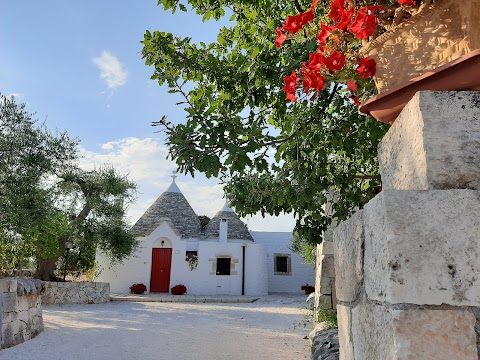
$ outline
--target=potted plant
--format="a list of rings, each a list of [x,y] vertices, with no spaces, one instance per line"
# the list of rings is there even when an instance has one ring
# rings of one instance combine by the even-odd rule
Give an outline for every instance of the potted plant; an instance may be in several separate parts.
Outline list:
[[[198,264],[198,255],[192,252],[190,253],[188,253],[186,257],[186,260],[191,271],[193,271],[197,268]]]
[[[187,293],[187,289],[185,285],[180,284],[171,288],[171,291],[172,295],[183,295]]]
[[[395,87],[399,84],[449,62],[475,49],[480,47],[480,29],[477,25],[477,10],[480,0],[347,0],[314,0],[308,10],[288,17],[277,30],[276,46],[281,47],[285,41],[307,42],[316,39],[318,47],[302,65],[301,69],[293,69],[292,73],[284,78],[286,98],[292,101],[311,101],[324,88],[330,89],[343,83],[352,100],[358,105],[373,95],[371,80],[374,76],[378,91],[382,92]],[[420,88],[415,91],[428,89],[429,84],[426,88]]]
[[[317,43],[317,48],[302,65],[301,69],[293,69],[292,74],[284,78],[286,98],[292,101],[296,101],[298,95],[302,100],[311,98],[311,92],[319,92],[325,88],[329,88],[332,83],[339,84],[344,83],[351,95],[351,99],[358,104],[367,97],[371,95],[372,78],[377,74],[377,61],[369,52],[361,51],[362,46],[366,46],[370,40],[394,27],[417,10],[417,2],[413,0],[362,0],[358,1],[348,0],[315,0],[310,4],[310,9],[288,17],[276,31],[277,37],[275,44],[279,48],[288,40],[305,43],[315,39]],[[417,1],[426,4],[433,0]]]
[[[480,5],[480,0],[439,0],[433,3],[431,0],[419,7],[413,5],[405,7],[404,11],[408,19],[387,28],[388,30],[364,46],[360,53],[374,59],[378,65],[375,80],[377,88],[380,93],[388,90],[408,80],[422,75],[428,71],[435,69],[475,50],[480,48],[480,28],[477,24],[480,20],[480,14],[477,10]]]
[[[133,284],[130,288],[131,293],[134,294],[143,294],[146,290],[147,292],[147,287],[142,283],[138,284]]]

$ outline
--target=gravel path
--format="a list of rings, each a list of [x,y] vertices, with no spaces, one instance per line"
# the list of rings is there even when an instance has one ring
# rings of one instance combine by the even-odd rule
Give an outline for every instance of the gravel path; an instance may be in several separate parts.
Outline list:
[[[19,360],[94,360],[98,359],[131,360],[137,359],[182,360],[242,360],[283,359],[288,360],[309,359],[308,340],[302,339],[310,331],[301,324],[305,319],[305,296],[291,296],[271,295],[248,304],[196,303],[139,303],[117,302],[95,305],[49,306],[44,309],[45,331],[36,338],[15,347],[0,351],[0,359]]]

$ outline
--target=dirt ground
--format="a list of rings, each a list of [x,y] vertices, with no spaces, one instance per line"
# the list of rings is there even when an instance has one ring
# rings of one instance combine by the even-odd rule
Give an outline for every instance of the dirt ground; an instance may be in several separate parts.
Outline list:
[[[45,331],[37,337],[18,346],[0,351],[0,359],[19,360],[93,360],[100,359],[131,360],[135,359],[184,360],[244,360],[283,359],[288,360],[309,359],[308,341],[303,338],[311,330],[303,325],[307,315],[305,296],[271,295],[247,304],[195,303],[144,303],[112,302],[107,304],[91,305],[49,306],[44,308],[44,317]]]

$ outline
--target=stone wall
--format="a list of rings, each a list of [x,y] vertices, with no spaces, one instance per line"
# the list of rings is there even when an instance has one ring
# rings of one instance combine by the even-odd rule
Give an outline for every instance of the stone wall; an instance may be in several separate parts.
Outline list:
[[[316,253],[316,271],[315,294],[315,309],[336,309],[337,299],[336,301],[335,286],[335,277],[334,254],[332,236],[324,236],[323,242],[317,246]]]
[[[42,286],[41,282],[37,280],[21,279],[0,279],[0,306],[2,314],[0,324],[1,331],[0,338],[0,349],[11,347],[33,338],[43,331],[43,322],[41,304],[41,296],[40,294]]]
[[[60,305],[71,304],[90,304],[105,303],[110,301],[110,284],[102,282],[43,282],[44,289],[42,295],[42,304],[56,304]]]
[[[333,243],[333,232],[337,225],[335,220],[323,233],[322,238],[323,240],[321,244],[317,245],[316,254],[316,271],[315,294],[315,308],[318,312],[319,309],[336,309],[337,301],[336,297],[335,280],[334,252]],[[333,216],[334,213],[333,206],[336,200],[337,196],[331,189],[325,193],[327,201],[322,210],[327,215]]]
[[[379,145],[379,158],[384,190],[352,217],[338,226],[334,233],[336,292],[338,300],[337,312],[339,324],[340,360],[397,359],[475,360],[479,359],[480,308],[480,190],[480,93],[460,92],[420,92],[410,101]]]

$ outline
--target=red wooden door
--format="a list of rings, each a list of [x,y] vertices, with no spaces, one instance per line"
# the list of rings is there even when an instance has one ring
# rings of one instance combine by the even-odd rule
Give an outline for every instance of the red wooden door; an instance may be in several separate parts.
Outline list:
[[[150,292],[169,292],[170,276],[171,270],[172,248],[152,248],[152,264],[151,275]]]

